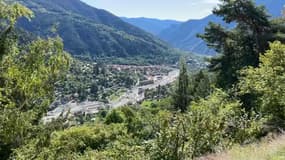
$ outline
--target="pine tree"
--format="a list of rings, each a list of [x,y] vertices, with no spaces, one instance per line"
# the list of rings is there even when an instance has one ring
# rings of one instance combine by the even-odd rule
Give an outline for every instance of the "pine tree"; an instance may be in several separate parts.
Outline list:
[[[284,37],[276,36],[284,30],[281,29],[282,25],[274,24],[269,18],[263,6],[256,6],[252,0],[239,0],[235,1],[231,0],[220,0],[221,2],[219,6],[213,10],[214,14],[223,18],[226,23],[236,23],[236,27],[232,29],[227,29],[220,25],[219,24],[211,23],[205,29],[205,34],[199,36],[206,42],[208,46],[216,50],[220,55],[211,59],[209,67],[211,71],[216,73],[218,86],[225,89],[231,88],[238,80],[238,75],[240,70],[247,66],[252,66],[257,67],[259,63],[259,54],[264,52],[269,48],[268,41],[272,41],[277,40],[284,41]]]
[[[179,75],[178,84],[177,88],[173,97],[174,98],[174,102],[175,108],[181,111],[182,112],[186,112],[190,101],[188,100],[190,100],[188,92],[189,79],[188,75],[187,66],[184,58],[181,58],[180,63],[180,73]]]
[[[189,91],[190,97],[191,95],[190,101],[196,101],[202,98],[206,98],[208,96],[212,93],[212,89],[210,76],[208,72],[202,71],[202,70],[192,76],[191,77],[191,84],[189,86]]]

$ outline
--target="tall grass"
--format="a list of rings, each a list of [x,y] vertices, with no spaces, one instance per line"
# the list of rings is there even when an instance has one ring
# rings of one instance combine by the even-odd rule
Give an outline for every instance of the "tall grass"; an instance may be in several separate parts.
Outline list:
[[[258,143],[253,144],[245,146],[236,146],[234,147],[230,150],[221,154],[211,155],[204,157],[199,158],[198,160],[285,160],[285,135],[284,135],[273,138],[267,138]]]

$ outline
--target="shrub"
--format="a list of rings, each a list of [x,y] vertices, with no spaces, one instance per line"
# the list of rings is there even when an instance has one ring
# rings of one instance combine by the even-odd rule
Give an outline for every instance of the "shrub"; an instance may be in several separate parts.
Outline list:
[[[111,112],[107,114],[105,122],[106,124],[117,123],[122,123],[124,122],[124,118],[123,113],[115,109],[111,111],[109,111]]]

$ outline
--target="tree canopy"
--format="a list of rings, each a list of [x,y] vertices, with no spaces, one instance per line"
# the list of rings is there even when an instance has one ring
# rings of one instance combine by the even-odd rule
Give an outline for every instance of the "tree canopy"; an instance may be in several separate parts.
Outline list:
[[[284,85],[285,77],[285,45],[278,41],[270,44],[270,49],[263,55],[261,55],[259,67],[255,68],[249,67],[241,71],[241,75],[239,84],[238,84],[241,89],[240,93],[243,94],[250,93],[254,93],[259,95],[258,100],[259,102],[257,110],[265,115],[269,116],[273,123],[272,124],[276,126],[284,126],[285,114],[284,110],[285,104],[285,83]]]
[[[231,88],[238,80],[238,71],[247,66],[257,67],[259,63],[259,55],[269,48],[268,41],[273,41],[277,39],[284,42],[284,36],[276,36],[284,33],[284,25],[284,21],[279,21],[279,23],[274,20],[270,20],[263,6],[256,6],[252,0],[241,0],[237,1],[227,0],[222,0],[218,7],[213,10],[213,13],[223,18],[226,23],[230,23],[236,27],[229,29],[225,28],[218,24],[212,23],[205,29],[205,34],[199,36],[206,41],[209,47],[214,48],[218,52],[219,56],[210,59],[210,70],[217,73],[218,80],[217,80],[219,87],[226,88]]]
[[[0,19],[1,23],[0,48],[1,55],[0,64],[0,143],[0,157],[6,158],[14,148],[19,146],[25,142],[28,138],[33,136],[33,131],[39,123],[41,118],[45,113],[54,97],[54,83],[56,83],[68,68],[71,59],[67,53],[63,51],[63,46],[62,41],[58,38],[51,38],[47,40],[39,39],[26,46],[19,46],[15,32],[14,26],[18,18],[24,17],[31,18],[33,14],[29,9],[17,3],[13,4],[6,4],[3,0],[0,3]]]

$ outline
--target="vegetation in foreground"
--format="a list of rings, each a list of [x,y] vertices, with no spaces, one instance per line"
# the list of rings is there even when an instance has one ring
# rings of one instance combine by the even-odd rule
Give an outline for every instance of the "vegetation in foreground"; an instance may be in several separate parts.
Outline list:
[[[211,155],[200,158],[196,160],[244,160],[242,159],[251,160],[281,160],[285,159],[285,139],[284,135],[280,136],[271,138],[267,138],[263,140],[260,142],[244,146],[235,146],[230,150],[226,152],[215,155]]]
[[[70,117],[63,115],[58,119],[50,123],[44,124],[41,120],[50,104],[54,99],[54,83],[60,81],[67,72],[70,65],[71,58],[63,50],[63,44],[59,38],[39,39],[24,46],[18,45],[14,27],[17,19],[23,16],[28,18],[32,16],[32,11],[18,4],[8,5],[1,1],[0,10],[1,25],[0,50],[1,55],[0,66],[1,70],[0,85],[0,158],[5,159],[36,159],[41,160],[82,159],[123,160],[128,159],[141,160],[179,160],[190,159],[229,148],[238,144],[244,144],[252,142],[270,132],[284,128],[285,112],[285,93],[284,89],[285,69],[284,21],[282,19],[270,22],[262,7],[256,7],[251,0],[239,1],[221,0],[221,5],[213,11],[222,17],[228,22],[237,22],[237,27],[232,30],[226,30],[215,24],[210,24],[203,38],[222,55],[210,61],[211,74],[202,71],[190,79],[185,62],[181,60],[181,70],[176,90],[172,97],[159,100],[154,105],[122,107],[108,111],[101,111],[93,122],[87,121],[81,125],[74,125]],[[239,13],[233,12],[231,8],[240,9]],[[216,78],[210,79],[212,73]],[[224,89],[214,88],[217,86]],[[256,22],[261,25],[256,26]]]

